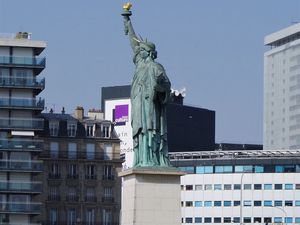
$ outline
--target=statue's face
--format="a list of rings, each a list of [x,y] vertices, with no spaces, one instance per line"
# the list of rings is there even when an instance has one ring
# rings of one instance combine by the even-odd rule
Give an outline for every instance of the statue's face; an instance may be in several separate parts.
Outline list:
[[[147,50],[141,49],[140,54],[140,55],[142,59],[146,59],[149,55],[149,52],[145,51]]]

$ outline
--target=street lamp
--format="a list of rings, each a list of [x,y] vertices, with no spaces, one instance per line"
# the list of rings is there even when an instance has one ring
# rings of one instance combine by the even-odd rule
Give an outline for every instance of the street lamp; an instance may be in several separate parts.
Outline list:
[[[276,206],[271,205],[266,207],[270,207],[278,209],[282,211],[284,215],[283,220],[283,224],[286,224],[285,219],[286,217],[287,219],[287,214],[285,210],[283,208]]]

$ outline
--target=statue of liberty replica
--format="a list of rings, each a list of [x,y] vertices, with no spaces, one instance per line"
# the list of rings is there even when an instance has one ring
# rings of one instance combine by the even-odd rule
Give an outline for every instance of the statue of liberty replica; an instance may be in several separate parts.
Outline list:
[[[132,25],[130,18],[132,14],[130,10],[131,6],[131,3],[126,3],[123,7],[123,11],[122,15],[124,19],[125,34],[129,36],[129,40],[133,51],[133,61],[136,66],[131,86],[131,122],[133,133],[134,162],[132,167],[169,167],[170,165],[168,154],[166,118],[166,106],[167,106],[170,94],[170,82],[162,65],[156,62],[157,52],[154,44],[137,37]]]

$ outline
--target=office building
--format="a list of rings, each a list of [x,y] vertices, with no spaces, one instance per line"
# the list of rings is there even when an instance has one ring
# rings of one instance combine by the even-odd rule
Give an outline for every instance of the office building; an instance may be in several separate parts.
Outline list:
[[[182,224],[256,224],[300,224],[300,150],[271,150],[247,151],[243,150],[239,151],[234,151],[184,152],[170,153],[171,163],[188,174],[181,177],[181,192]]]
[[[266,36],[264,42],[265,45],[271,48],[264,53],[264,124],[263,141],[264,149],[300,149],[300,22],[291,26]]]
[[[36,217],[36,222],[46,225],[94,225],[98,224],[105,225],[110,225],[119,224],[119,220],[121,187],[121,181],[117,174],[122,169],[122,162],[120,159],[120,153],[119,140],[116,135],[112,123],[103,119],[103,114],[98,110],[93,110],[88,112],[88,116],[84,116],[84,109],[78,106],[75,111],[74,115],[66,114],[63,109],[61,113],[43,113],[42,117],[45,121],[45,127],[41,135],[44,141],[44,149],[40,157],[44,164],[44,173],[39,176],[43,183],[43,193],[39,197],[39,201],[43,203],[42,214]]]
[[[24,32],[18,32],[20,33],[9,35],[0,35],[0,158],[0,224],[31,224],[35,216],[41,213],[41,203],[34,200],[36,195],[42,193],[42,186],[41,182],[37,181],[37,175],[42,172],[43,167],[42,162],[38,160],[38,154],[43,150],[43,143],[38,137],[38,132],[43,129],[43,119],[39,117],[40,113],[44,108],[44,100],[36,96],[45,88],[45,82],[44,78],[38,78],[45,67],[45,57],[38,57],[46,47],[46,43],[42,41],[31,40],[31,34]]]

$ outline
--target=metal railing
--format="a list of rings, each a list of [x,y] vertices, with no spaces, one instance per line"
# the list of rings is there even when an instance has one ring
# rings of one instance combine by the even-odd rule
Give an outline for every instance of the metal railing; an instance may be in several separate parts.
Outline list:
[[[38,58],[40,57],[28,57],[10,56],[0,56],[0,65],[13,65],[26,66],[41,67],[45,67],[46,63],[46,58],[44,57]]]
[[[31,171],[42,172],[43,170],[43,165],[42,161],[38,161],[30,160],[32,161],[14,160],[0,160],[0,170],[7,170],[26,171]]]
[[[102,197],[102,202],[110,203],[114,202],[114,197]]]
[[[95,196],[85,196],[85,201],[88,202],[97,202],[97,197]]]
[[[111,174],[107,175],[102,175],[102,180],[114,180],[115,178],[115,176]]]
[[[70,152],[63,150],[56,151],[56,152],[48,150],[46,150],[41,153],[41,157],[45,158],[60,159],[71,159],[71,160],[75,159],[94,160],[107,160],[106,153],[102,152],[100,152],[88,153],[84,151]],[[120,154],[118,153],[113,153],[112,156],[111,160],[116,159],[114,160],[119,160],[120,158]]]
[[[61,199],[60,195],[48,195],[48,201],[60,201]]]
[[[23,149],[35,151],[37,150],[41,151],[43,148],[43,141],[39,140],[23,139],[0,139],[0,149],[9,150],[25,150]]]
[[[40,203],[31,203],[13,202],[0,202],[0,212],[14,213],[18,213],[35,214],[40,214],[42,208],[42,204]]]
[[[14,117],[6,118],[0,117],[0,128],[9,129],[13,128],[16,129],[28,129],[32,130],[33,129],[42,130],[44,125],[44,120],[39,118],[34,118],[30,119],[26,118],[12,118]]]
[[[45,78],[41,78],[41,79],[33,77],[34,78],[30,78],[22,77],[22,78],[14,76],[0,76],[0,86],[3,87],[12,87],[33,88],[37,88],[44,89],[45,87]]]
[[[79,200],[79,196],[77,195],[67,195],[66,197],[66,201],[73,202],[78,202]]]
[[[0,101],[0,107],[19,108],[23,108],[38,109],[42,110],[44,109],[45,101],[44,99],[26,98],[1,98]]]
[[[22,192],[42,192],[42,183],[40,182],[15,182],[9,181],[11,182],[5,181],[0,181],[0,191],[5,191]]]

